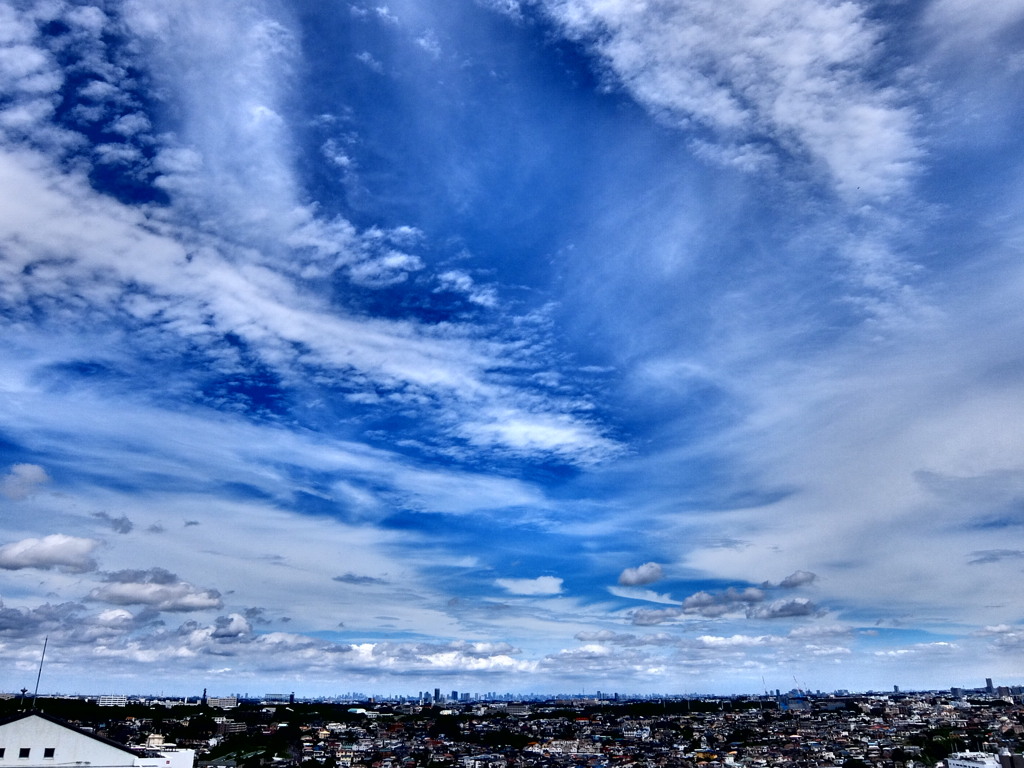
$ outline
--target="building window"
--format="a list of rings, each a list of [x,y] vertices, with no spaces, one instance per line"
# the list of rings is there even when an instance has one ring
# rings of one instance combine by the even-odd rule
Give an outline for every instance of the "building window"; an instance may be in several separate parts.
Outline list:
[[[4,758],[5,750],[5,748],[4,747],[0,747],[0,759]]]
[[[30,748],[20,748],[19,753],[19,758],[24,759],[29,758],[30,754]]]
[[[44,748],[44,759],[50,759],[54,758],[55,752],[55,748]]]

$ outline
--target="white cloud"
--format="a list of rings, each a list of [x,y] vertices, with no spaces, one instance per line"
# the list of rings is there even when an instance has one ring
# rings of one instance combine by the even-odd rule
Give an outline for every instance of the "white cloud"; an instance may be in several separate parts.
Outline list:
[[[159,611],[178,612],[196,611],[220,608],[223,604],[220,593],[215,590],[201,589],[162,569],[156,568],[147,571],[121,571],[109,575],[106,583],[89,592],[89,599],[119,605],[144,605]]]
[[[442,289],[462,293],[472,302],[486,308],[494,308],[498,305],[497,292],[492,286],[478,286],[470,275],[460,270],[449,270],[438,275],[438,281]]]
[[[519,651],[506,644],[472,644],[456,641],[449,643],[366,643],[353,645],[344,658],[344,663],[347,667],[364,672],[381,671],[404,672],[462,672],[470,674],[507,673],[518,674],[536,670],[536,662],[513,658]]]
[[[504,644],[332,644],[285,632],[254,633],[248,608],[259,601],[267,625],[364,633],[379,629],[372,599],[385,602],[394,630],[451,637],[572,633],[587,645],[564,656],[584,671],[629,670],[629,680],[666,679],[654,671],[671,660],[645,651],[672,646],[667,633],[626,635],[594,627],[682,622],[717,629],[686,648],[687,658],[761,664],[776,645],[749,631],[750,619],[807,620],[785,651],[821,657],[852,653],[813,622],[820,611],[808,600],[775,600],[770,590],[808,587],[852,616],[945,615],[1011,627],[1021,550],[1005,548],[1017,491],[953,494],[957,481],[983,489],[1020,471],[1021,439],[1005,416],[1019,407],[1013,366],[1021,281],[981,268],[974,252],[947,282],[964,297],[916,339],[854,332],[814,315],[815,352],[786,356],[806,339],[786,319],[787,289],[771,294],[772,323],[716,301],[715,352],[677,348],[707,340],[696,325],[664,344],[680,354],[649,389],[719,392],[741,426],[692,433],[693,421],[639,434],[637,461],[591,474],[590,464],[624,456],[591,403],[547,396],[567,380],[528,359],[533,338],[504,341],[482,326],[372,319],[343,310],[309,285],[347,280],[370,289],[409,284],[459,293],[496,325],[515,326],[477,270],[430,273],[423,236],[405,229],[360,231],[345,219],[322,217],[296,172],[291,100],[299,42],[287,18],[267,18],[268,3],[127,3],[131,50],[145,50],[167,112],[181,116],[175,133],[144,138],[158,117],[137,111],[112,61],[97,61],[112,79],[89,78],[74,118],[124,137],[66,162],[83,140],[51,124],[63,75],[35,35],[35,20],[0,2],[0,86],[4,86],[2,176],[0,301],[13,319],[8,342],[23,359],[0,362],[5,433],[36,456],[60,456],[62,508],[47,510],[32,471],[0,480],[20,537],[58,513],[60,530],[86,535],[101,523],[123,533],[105,544],[104,566],[148,568],[156,561],[187,575],[214,561],[222,593],[150,574],[103,583],[92,594],[122,607],[84,618],[82,579],[59,573],[96,567],[88,555],[28,540],[0,549],[0,562],[48,572],[12,575],[68,602],[4,613],[5,626],[60,627],[88,644],[89,660],[177,661],[196,670],[227,648],[252,669],[339,670],[353,657],[367,677],[412,671],[510,673],[542,667]],[[919,125],[900,92],[866,82],[885,30],[856,3],[551,1],[547,6],[584,42],[597,46],[615,77],[655,114],[690,131],[697,152],[755,173],[799,169],[831,182],[847,202],[876,204],[913,180]],[[582,467],[562,488],[611,491],[591,520],[564,523],[560,536],[636,528],[638,518],[683,548],[672,570],[737,584],[791,574],[757,592],[697,593],[684,604],[641,586],[655,562],[625,570],[611,595],[663,604],[626,613],[619,604],[563,607],[570,599],[485,601],[473,610],[446,606],[419,568],[489,568],[490,555],[464,556],[445,541],[373,525],[395,509],[465,515],[521,506],[542,517],[573,503],[508,475],[455,471],[405,458],[403,451],[435,455],[558,459]],[[279,378],[351,389],[338,411],[310,419],[358,435],[359,424],[332,421],[345,406],[393,405],[439,440],[416,436],[387,451],[274,424],[255,425],[180,404],[164,411],[145,404],[143,387],[106,400],[82,381],[67,398],[49,373],[89,353],[127,371],[136,353],[208,350],[211,371],[237,372],[239,350],[216,346],[227,335]],[[859,265],[863,282],[888,295],[902,292],[887,231],[836,236],[831,218],[806,236]],[[667,484],[713,455],[719,480],[742,487],[722,505],[694,493],[662,495],[641,512],[615,498],[622,476]],[[105,163],[108,171],[140,172],[151,149],[168,206],[126,206],[92,191],[88,163]],[[995,41],[1020,15],[1013,3],[993,3],[966,26],[962,39]],[[128,635],[160,610],[221,610],[225,617]],[[114,353],[76,335],[127,318],[139,323],[123,336],[140,345]],[[75,33],[101,33],[112,21],[97,9],[45,2],[75,23]],[[512,595],[562,595],[560,578],[498,580]],[[30,309],[50,314],[63,337],[29,338]],[[337,519],[295,514],[301,494],[337,509]],[[806,257],[766,239],[759,266]],[[350,171],[356,150],[315,140],[331,162]],[[985,637],[1001,651],[1020,647],[1020,632],[1006,628]],[[381,575],[371,590],[347,588],[337,573]],[[605,381],[616,381],[638,358],[627,344]],[[680,250],[694,264],[708,246],[688,231]],[[663,194],[688,222],[701,217],[694,202]],[[978,274],[1004,284],[1003,294],[971,289]],[[266,587],[251,582],[253,561],[275,574]],[[650,218],[637,216],[638,244],[654,236]],[[941,581],[951,553],[963,565],[953,582]],[[965,3],[943,0],[925,14],[967,10]],[[782,330],[752,340],[743,322]],[[517,364],[531,371],[529,393],[515,384]],[[624,295],[623,272],[599,277]],[[629,522],[610,523],[611,509],[630,509]],[[828,348],[832,332],[851,338],[843,349]],[[187,375],[167,387],[199,390]],[[584,248],[589,269],[606,260]],[[1009,237],[1005,262],[1020,263]],[[981,323],[967,304],[992,311]],[[1012,195],[1001,215],[1014,222]],[[827,294],[812,309],[843,300]],[[633,563],[656,555],[636,548]],[[594,589],[616,577],[604,570]]]
[[[655,562],[647,562],[637,567],[624,569],[619,576],[618,583],[624,586],[639,586],[649,584],[659,580],[663,577],[663,571],[661,565]]]
[[[695,122],[716,130],[720,146],[734,145],[737,157],[761,152],[756,136],[767,135],[787,151],[808,156],[828,174],[839,193],[851,199],[883,198],[904,190],[921,154],[914,136],[914,115],[896,89],[872,86],[867,75],[881,43],[880,31],[858,3],[763,0],[757,2],[694,0],[636,3],[625,0],[548,0],[543,5],[568,35],[593,45],[617,79],[641,103],[677,126]]]
[[[42,485],[51,479],[43,467],[32,464],[14,464],[5,476],[0,477],[0,494],[12,500],[20,500],[29,497]]]
[[[478,446],[524,454],[547,453],[557,455],[579,464],[590,464],[610,458],[623,450],[622,446],[600,434],[597,429],[583,421],[564,414],[536,413],[504,407],[494,406],[478,413],[478,419],[458,426],[457,431]]]
[[[511,346],[480,341],[474,327],[369,319],[348,314],[295,284],[293,277],[321,277],[340,272],[359,285],[378,288],[394,285],[427,268],[413,250],[423,235],[410,226],[357,232],[348,220],[320,218],[302,191],[294,169],[294,140],[285,107],[300,47],[288,16],[272,17],[256,6],[218,6],[212,10],[199,1],[162,5],[134,1],[125,3],[123,20],[136,45],[134,66],[147,66],[164,99],[182,116],[177,131],[154,138],[156,184],[172,197],[169,208],[141,210],[95,193],[81,163],[69,172],[54,158],[26,151],[0,150],[0,178],[19,194],[5,197],[0,218],[0,239],[9,246],[0,265],[0,302],[21,310],[35,301],[59,305],[68,300],[115,317],[124,308],[140,323],[156,323],[163,332],[207,341],[221,334],[235,334],[284,377],[307,376],[309,366],[368,392],[394,390],[451,426],[444,439],[503,449],[522,455],[550,454],[571,462],[590,463],[613,454],[621,448],[564,402],[514,391],[494,374],[510,357],[529,354],[520,338]],[[153,116],[120,107],[106,118],[128,138],[146,132]],[[140,157],[137,146],[106,143],[95,151],[96,161],[114,165],[132,164]],[[19,45],[35,45],[34,23],[16,15],[12,28]],[[494,308],[496,299],[491,287],[464,286],[471,302]],[[92,95],[112,100],[125,97],[126,82],[114,80]],[[97,67],[118,71],[98,44],[90,53]],[[61,74],[45,50],[33,48],[40,68]],[[78,21],[93,31],[113,22],[95,13]],[[49,113],[40,113],[32,124],[34,134],[49,124]]]
[[[97,564],[90,554],[98,547],[100,542],[92,539],[75,537],[62,534],[55,534],[40,538],[29,538],[0,547],[0,569],[15,570],[29,568],[46,570],[54,567],[71,572],[85,572],[95,570]]]
[[[719,648],[723,647],[734,648],[738,648],[755,647],[767,645],[774,645],[779,643],[782,639],[772,636],[767,636],[763,635],[757,636],[740,635],[726,636],[703,635],[695,638],[700,644],[708,647]]]
[[[130,625],[134,620],[134,616],[128,611],[124,609],[109,609],[100,613],[95,619],[96,622],[105,625],[118,627]]]
[[[349,267],[349,273],[356,284],[374,288],[380,288],[394,285],[405,281],[410,273],[422,269],[425,264],[417,257],[397,251],[392,250],[378,257],[362,261]]]
[[[212,331],[238,334],[268,363],[290,375],[303,365],[325,366],[348,375],[354,385],[368,380],[386,388],[408,388],[407,394],[444,393],[444,415],[454,423],[453,432],[475,443],[531,455],[538,452],[559,455],[571,461],[591,462],[615,453],[620,447],[584,420],[560,412],[560,402],[528,397],[520,408],[492,405],[525,399],[489,377],[486,370],[498,366],[501,348],[473,341],[470,328],[420,326],[410,322],[358,318],[327,307],[321,299],[303,293],[285,276],[249,263],[225,242],[213,241],[192,252],[143,213],[92,193],[83,177],[61,175],[39,155],[0,153],[0,175],[20,190],[0,212],[0,238],[12,245],[0,265],[0,301],[24,308],[30,296],[49,301],[68,294],[115,313],[127,283],[138,286],[147,301],[130,303],[140,321],[153,322],[181,336],[207,339]],[[387,251],[362,261],[366,280],[383,282],[404,279],[407,270],[420,267],[418,258]],[[46,260],[50,254],[62,254],[61,269],[50,268]],[[295,244],[313,247],[315,236],[310,230]],[[397,231],[386,238],[408,240],[410,235]],[[131,258],[137,252],[147,252],[147,260]]]
[[[563,579],[550,576],[542,576],[532,579],[496,579],[494,583],[512,594],[531,596],[561,594],[563,585]]]
[[[212,633],[212,637],[217,638],[236,638],[252,635],[252,627],[250,623],[246,618],[239,614],[233,613],[226,617],[219,618],[215,623],[215,628]]]

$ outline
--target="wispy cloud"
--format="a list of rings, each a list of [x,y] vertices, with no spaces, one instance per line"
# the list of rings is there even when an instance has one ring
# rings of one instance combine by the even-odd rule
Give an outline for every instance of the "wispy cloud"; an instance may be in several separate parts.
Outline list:
[[[714,130],[716,137],[706,150],[710,156],[747,167],[780,162],[782,153],[808,156],[841,195],[857,200],[884,198],[904,191],[923,154],[914,135],[915,114],[897,87],[871,84],[868,72],[877,62],[882,31],[857,3],[717,3],[692,0],[682,3],[660,2],[645,4],[582,2],[545,4],[549,12],[568,34],[594,47],[608,65],[611,75],[642,103],[675,125],[702,124]]]

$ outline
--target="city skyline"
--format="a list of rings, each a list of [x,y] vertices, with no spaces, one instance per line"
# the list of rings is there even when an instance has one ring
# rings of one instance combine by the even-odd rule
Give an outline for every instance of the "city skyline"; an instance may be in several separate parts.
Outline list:
[[[1024,695],[1024,685],[995,685],[990,677],[985,679],[984,685],[972,687],[958,686],[930,689],[908,689],[895,685],[883,690],[838,688],[834,690],[783,688],[721,693],[666,691],[616,691],[596,689],[574,691],[539,691],[526,688],[501,691],[465,691],[434,688],[413,687],[405,691],[336,691],[330,694],[307,696],[295,691],[258,693],[232,689],[228,683],[221,691],[193,685],[191,692],[117,691],[50,691],[37,693],[26,689],[15,691],[0,691],[0,698],[24,698],[34,702],[51,698],[97,699],[99,706],[120,706],[139,701],[180,700],[190,704],[208,703],[212,708],[230,708],[241,702],[269,701],[278,703],[328,701],[398,701],[439,704],[493,701],[512,701],[535,702],[563,700],[620,700],[624,701],[706,699],[784,699],[796,697],[825,698],[833,697],[947,695],[955,699],[964,699],[969,695],[985,695],[995,698]]]
[[[460,690],[672,690],[716,693],[782,688],[925,689],[986,678],[1024,684],[1024,354],[1024,155],[1019,128],[1024,122],[1024,7],[1013,1],[772,0],[0,0],[0,691],[28,685],[47,637],[45,687],[178,690],[194,679],[251,690],[397,690],[418,679]]]

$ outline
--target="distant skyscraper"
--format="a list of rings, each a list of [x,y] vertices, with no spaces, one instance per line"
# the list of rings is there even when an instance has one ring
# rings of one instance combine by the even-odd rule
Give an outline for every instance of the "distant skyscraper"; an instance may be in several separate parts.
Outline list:
[[[993,682],[991,678],[986,678],[986,692],[992,694],[994,690]]]
[[[441,696],[440,689],[435,687],[434,692],[434,702],[440,702],[441,700]]]

